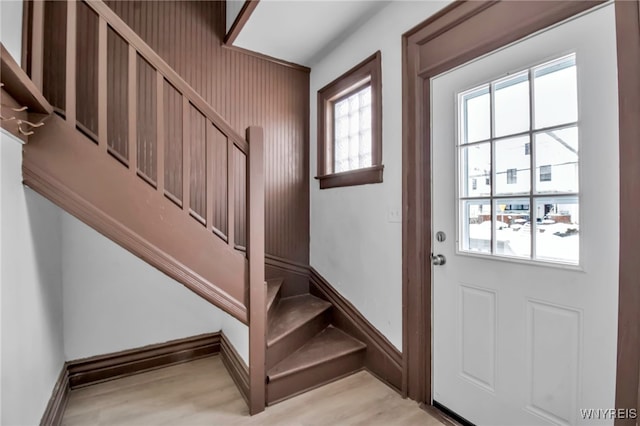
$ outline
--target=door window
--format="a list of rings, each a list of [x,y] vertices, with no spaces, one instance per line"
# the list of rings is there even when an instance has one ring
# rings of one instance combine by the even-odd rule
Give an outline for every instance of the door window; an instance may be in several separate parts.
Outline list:
[[[577,89],[577,72],[574,53],[471,89],[458,95],[458,108],[459,126],[457,148],[459,171],[458,184],[459,251],[463,252],[558,263],[578,264],[580,231],[579,208],[579,159]]]

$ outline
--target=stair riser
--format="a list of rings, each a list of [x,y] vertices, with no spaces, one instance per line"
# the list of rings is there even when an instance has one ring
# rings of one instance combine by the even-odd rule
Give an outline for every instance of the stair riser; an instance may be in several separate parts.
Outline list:
[[[267,384],[267,404],[271,405],[341,378],[356,372],[362,369],[365,353],[365,349],[348,354],[336,359],[329,361],[272,381]]]
[[[304,345],[307,341],[327,327],[330,323],[331,317],[331,310],[327,309],[322,313],[300,327],[273,345],[268,347],[266,353],[266,368],[269,369]]]
[[[267,311],[267,315],[268,323],[270,323],[273,318],[273,314],[275,311],[278,305],[281,298],[281,294],[282,292],[283,291],[279,290],[276,295],[272,303],[268,307]]]

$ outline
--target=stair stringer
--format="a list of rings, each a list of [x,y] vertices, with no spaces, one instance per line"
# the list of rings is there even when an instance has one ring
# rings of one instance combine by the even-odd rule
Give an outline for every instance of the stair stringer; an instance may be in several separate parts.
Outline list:
[[[97,145],[58,116],[54,115],[47,120],[46,131],[36,132],[24,147],[23,158],[23,183],[121,246],[244,323],[249,323],[246,302],[247,293],[248,265],[246,258],[201,224],[137,175],[108,154],[105,148]]]

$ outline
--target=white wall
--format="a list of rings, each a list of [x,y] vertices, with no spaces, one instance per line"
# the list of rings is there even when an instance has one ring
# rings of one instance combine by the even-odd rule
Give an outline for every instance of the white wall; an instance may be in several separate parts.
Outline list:
[[[225,333],[246,362],[248,358],[248,327],[207,302],[60,209],[39,195],[22,185],[22,145],[12,136],[2,130],[0,134],[0,333],[0,424],[5,425],[25,425],[38,424],[49,400],[55,383],[65,361],[221,330],[224,322]],[[21,56],[22,0],[0,0],[0,32],[2,43],[19,63]]]
[[[222,311],[175,281],[67,213],[62,214],[62,256],[64,291],[64,338],[66,359],[70,360],[118,351],[200,334],[218,331],[222,328]]]
[[[22,146],[17,140],[3,132],[0,136],[1,173],[0,202],[2,238],[1,280],[2,402],[2,425],[21,425],[38,424],[50,397],[55,383],[64,363],[62,297],[62,278],[60,210],[48,201],[23,186],[21,172]]]
[[[244,361],[246,365],[249,365],[249,328],[244,324],[225,312],[222,312],[222,331],[225,335],[232,346],[233,346]]]
[[[0,0],[0,38],[5,47],[13,57],[17,63],[21,63],[22,29],[22,14],[23,4],[22,0]]]
[[[310,141],[310,166],[311,223],[310,264],[318,271],[400,350],[402,347],[402,246],[400,215],[402,195],[402,95],[401,35],[445,6],[448,2],[395,1],[385,7],[326,56],[312,66],[310,86]],[[318,180],[313,179],[317,174],[317,91],[378,50],[382,51],[383,149],[384,176],[381,184],[319,190]]]
[[[244,0],[226,0],[226,32],[228,33],[235,20],[243,6],[245,2]]]
[[[47,404],[64,361],[62,311],[62,282],[61,259],[59,247],[61,239],[59,209],[23,186],[21,173],[22,145],[12,136],[1,130],[0,139],[0,371],[1,376],[0,395],[0,422],[4,425],[19,425],[38,424]],[[0,1],[0,40],[18,63],[21,57],[21,47],[22,1],[4,1]]]

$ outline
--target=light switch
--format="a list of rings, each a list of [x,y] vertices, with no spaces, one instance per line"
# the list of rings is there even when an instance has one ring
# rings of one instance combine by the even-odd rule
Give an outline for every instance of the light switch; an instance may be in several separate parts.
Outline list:
[[[402,218],[400,209],[389,209],[388,214],[388,222],[391,223],[400,223],[402,222]]]

